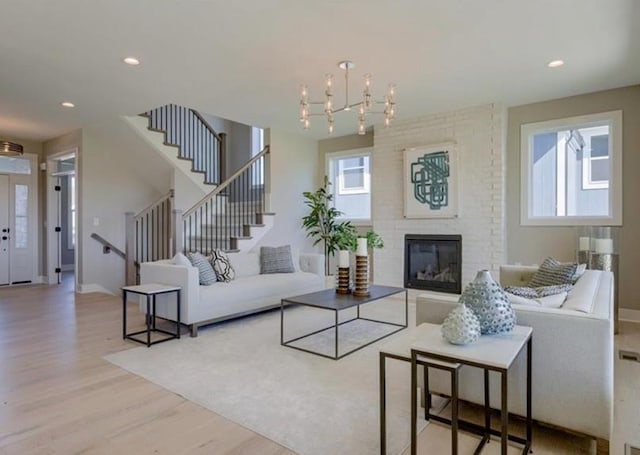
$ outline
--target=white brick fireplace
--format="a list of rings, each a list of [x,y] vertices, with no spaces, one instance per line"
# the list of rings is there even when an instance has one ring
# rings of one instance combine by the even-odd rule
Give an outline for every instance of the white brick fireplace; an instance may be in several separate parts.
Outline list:
[[[375,251],[374,283],[403,286],[404,248],[404,234],[458,234],[462,236],[462,287],[474,278],[477,270],[485,268],[496,272],[505,259],[505,196],[504,192],[505,170],[505,110],[492,104],[398,122],[387,128],[376,128],[374,132],[372,199],[373,210],[372,219],[373,228],[385,240],[385,248]],[[449,219],[405,219],[403,211],[403,149],[424,146],[455,141],[458,156],[460,191],[458,217]]]

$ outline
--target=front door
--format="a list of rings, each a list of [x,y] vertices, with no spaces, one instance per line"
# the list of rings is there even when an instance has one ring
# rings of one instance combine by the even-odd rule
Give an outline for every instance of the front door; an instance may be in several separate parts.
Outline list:
[[[31,175],[12,174],[10,180],[10,235],[10,280],[12,284],[31,282],[33,278],[33,262],[34,248],[32,209],[34,202],[33,188],[31,186]]]
[[[5,285],[9,284],[9,266],[10,244],[10,233],[9,222],[10,218],[9,203],[9,175],[0,175],[0,285]]]

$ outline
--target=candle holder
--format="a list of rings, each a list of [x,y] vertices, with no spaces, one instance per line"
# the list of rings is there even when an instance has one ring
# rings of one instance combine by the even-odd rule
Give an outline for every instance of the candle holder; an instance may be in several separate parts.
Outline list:
[[[351,292],[349,284],[350,278],[349,267],[338,267],[338,278],[336,290],[337,294],[348,294]]]
[[[356,258],[355,283],[355,288],[353,292],[353,296],[366,297],[370,295],[369,286],[368,260],[368,256],[361,256],[357,255]]]

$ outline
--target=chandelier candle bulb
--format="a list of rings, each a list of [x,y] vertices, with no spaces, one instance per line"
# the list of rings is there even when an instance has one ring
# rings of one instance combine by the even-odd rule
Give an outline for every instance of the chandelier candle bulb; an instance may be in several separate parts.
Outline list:
[[[368,254],[367,243],[367,239],[365,238],[358,238],[357,243],[357,250],[356,255],[359,256],[367,256]]]

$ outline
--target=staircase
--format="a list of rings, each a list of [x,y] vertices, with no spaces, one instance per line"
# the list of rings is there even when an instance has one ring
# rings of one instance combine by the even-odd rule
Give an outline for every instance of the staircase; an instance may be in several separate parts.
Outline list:
[[[168,105],[142,114],[148,121],[148,130],[163,136],[162,142],[156,141],[147,133],[150,142],[166,157],[168,147],[176,149],[179,161],[191,160],[191,172],[204,176],[204,184],[214,188],[192,207],[183,213],[175,209],[173,202],[173,191],[137,214],[128,213],[126,226],[127,284],[139,283],[138,269],[141,262],[170,258],[178,251],[186,252],[197,251],[207,254],[215,249],[230,251],[248,251],[273,227],[275,214],[269,212],[269,145],[222,182],[226,139],[223,133],[216,134],[196,111],[174,105]],[[133,127],[139,129],[135,120],[130,121]]]

